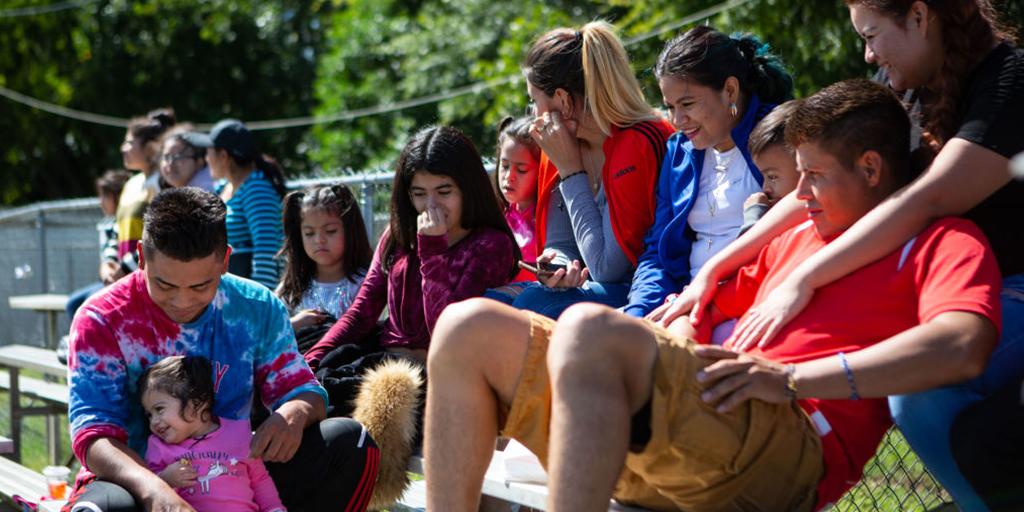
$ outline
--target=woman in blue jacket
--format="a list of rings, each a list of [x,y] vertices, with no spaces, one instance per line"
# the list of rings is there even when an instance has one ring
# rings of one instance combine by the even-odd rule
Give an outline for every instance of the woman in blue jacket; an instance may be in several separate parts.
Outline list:
[[[642,318],[662,304],[669,294],[679,292],[708,259],[737,237],[743,222],[743,202],[751,194],[761,190],[763,179],[747,149],[748,136],[755,125],[779,103],[792,98],[793,80],[775,56],[752,35],[728,36],[710,27],[699,26],[670,41],[659,56],[655,69],[670,120],[678,132],[669,139],[657,186],[655,221],[644,240],[644,247],[633,279],[625,312]]]

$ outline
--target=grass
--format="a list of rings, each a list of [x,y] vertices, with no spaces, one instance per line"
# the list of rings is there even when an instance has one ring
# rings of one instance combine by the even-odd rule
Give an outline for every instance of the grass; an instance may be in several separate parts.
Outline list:
[[[43,467],[50,465],[46,445],[46,416],[28,416],[22,419],[21,444],[21,464],[36,471],[41,471]],[[0,435],[11,437],[10,395],[6,390],[0,393]],[[62,465],[71,456],[70,447],[70,439],[67,416],[61,414],[59,423],[60,447],[60,459]],[[22,406],[37,406],[46,405],[40,400],[31,400],[22,396]],[[22,376],[42,379],[42,374],[27,370],[22,370]]]
[[[847,493],[837,504],[835,511],[928,511],[937,509],[950,502],[951,498],[927,471],[901,434],[893,428],[884,438],[875,457],[867,463],[861,482]]]

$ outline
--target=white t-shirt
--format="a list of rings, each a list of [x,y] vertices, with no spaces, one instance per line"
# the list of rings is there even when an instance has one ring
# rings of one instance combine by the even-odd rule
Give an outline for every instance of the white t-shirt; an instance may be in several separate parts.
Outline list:
[[[325,283],[313,280],[310,286],[303,295],[300,304],[290,313],[294,315],[301,310],[318,310],[328,312],[338,320],[351,305],[357,293],[365,275],[365,271],[357,274],[355,283],[346,278],[337,282]]]
[[[688,217],[688,223],[696,233],[697,239],[692,245],[690,255],[690,273],[693,278],[702,266],[713,256],[736,238],[743,223],[743,204],[748,197],[762,188],[751,173],[741,152],[737,146],[729,150],[721,153],[712,148],[706,152],[694,205]]]

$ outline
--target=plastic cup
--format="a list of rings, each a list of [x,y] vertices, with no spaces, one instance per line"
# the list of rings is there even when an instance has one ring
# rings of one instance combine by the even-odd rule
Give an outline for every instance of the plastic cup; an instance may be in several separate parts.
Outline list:
[[[49,497],[57,500],[61,500],[65,499],[67,492],[68,480],[70,473],[70,469],[63,466],[47,466],[42,470],[42,474],[46,477],[49,493]]]

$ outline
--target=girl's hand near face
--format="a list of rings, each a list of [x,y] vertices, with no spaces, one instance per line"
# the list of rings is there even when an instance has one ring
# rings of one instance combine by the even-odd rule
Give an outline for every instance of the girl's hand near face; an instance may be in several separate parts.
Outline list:
[[[559,174],[563,177],[583,169],[580,145],[576,135],[578,124],[574,119],[563,119],[560,111],[554,110],[545,113],[535,119],[530,134],[550,160],[557,167]]]
[[[422,235],[431,236],[439,236],[447,234],[448,229],[447,224],[447,217],[441,208],[433,205],[428,205],[424,211],[420,213],[417,219],[417,233]]]

